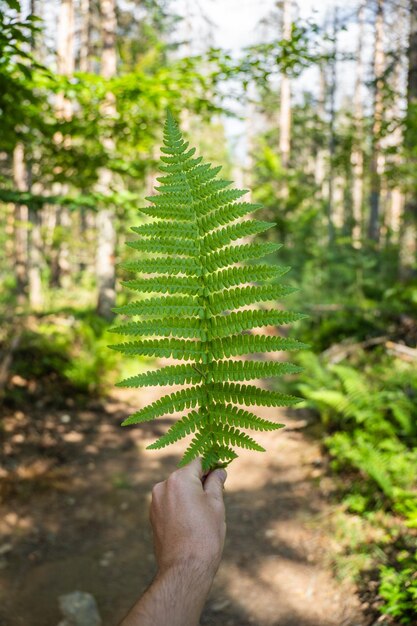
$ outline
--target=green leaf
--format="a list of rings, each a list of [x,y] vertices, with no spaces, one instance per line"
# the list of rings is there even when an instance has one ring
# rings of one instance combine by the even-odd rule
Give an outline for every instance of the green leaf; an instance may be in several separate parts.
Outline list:
[[[128,356],[167,358],[191,362],[168,365],[132,376],[120,382],[118,386],[133,387],[187,385],[141,408],[124,421],[123,425],[138,424],[164,416],[183,413],[148,449],[157,450],[192,434],[192,438],[179,464],[183,465],[200,455],[204,470],[225,466],[237,457],[234,447],[263,451],[263,447],[242,429],[268,432],[281,428],[282,424],[262,418],[240,406],[294,406],[299,398],[241,382],[298,373],[301,369],[293,364],[264,358],[235,360],[230,357],[306,348],[304,344],[293,339],[272,334],[250,334],[251,330],[284,325],[303,319],[303,315],[275,307],[274,303],[295,290],[290,286],[274,282],[290,269],[275,264],[275,257],[270,263],[257,261],[280,250],[281,245],[272,241],[245,240],[273,228],[274,224],[251,218],[262,206],[240,200],[248,191],[230,188],[231,182],[219,178],[220,168],[204,161],[184,139],[172,115],[168,114],[165,125],[160,170],[154,195],[147,197],[149,205],[141,210],[150,220],[131,229],[139,238],[129,242],[128,247],[138,252],[139,258],[122,263],[120,267],[137,275],[121,284],[137,294],[136,299],[116,308],[118,313],[139,318],[113,326],[110,330],[129,339],[111,347]],[[262,308],[265,302],[271,303],[267,309]]]

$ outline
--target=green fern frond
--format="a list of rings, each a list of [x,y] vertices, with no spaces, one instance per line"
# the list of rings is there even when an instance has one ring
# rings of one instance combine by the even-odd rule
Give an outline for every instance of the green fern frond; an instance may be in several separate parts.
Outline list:
[[[198,383],[202,382],[204,376],[200,369],[190,364],[177,365],[167,366],[160,369],[139,374],[119,382],[116,386],[125,387],[141,387],[161,385],[177,385],[189,383]]]
[[[254,242],[247,239],[273,228],[274,224],[252,218],[261,205],[240,200],[248,191],[230,188],[230,181],[219,178],[220,168],[204,162],[183,138],[173,117],[169,114],[165,125],[160,170],[155,195],[148,197],[149,206],[140,211],[151,220],[130,229],[138,237],[127,245],[141,254],[140,258],[121,263],[123,269],[135,275],[121,284],[138,294],[137,299],[114,310],[136,319],[115,326],[110,330],[125,337],[126,341],[110,347],[129,356],[151,356],[177,359],[188,362],[148,371],[121,381],[118,386],[133,387],[189,385],[144,407],[126,419],[122,425],[137,424],[163,416],[172,416],[187,410],[149,449],[160,449],[191,434],[192,438],[180,463],[184,465],[201,454],[205,470],[226,465],[238,456],[233,447],[264,451],[262,447],[244,430],[271,431],[281,428],[281,424],[262,418],[238,406],[293,406],[298,398],[242,382],[300,372],[296,365],[269,359],[231,360],[230,357],[302,349],[305,345],[295,340],[276,335],[248,334],[254,328],[277,327],[299,320],[303,315],[274,307],[277,300],[294,291],[291,287],[278,281],[290,268],[257,261],[280,250],[280,244],[269,242]],[[264,302],[272,303],[267,310],[261,307]]]
[[[156,335],[165,337],[194,338],[203,339],[204,331],[201,327],[201,323],[198,318],[186,317],[167,317],[163,319],[148,319],[124,324],[110,328],[108,332],[113,332],[122,335],[135,336],[148,335]]]

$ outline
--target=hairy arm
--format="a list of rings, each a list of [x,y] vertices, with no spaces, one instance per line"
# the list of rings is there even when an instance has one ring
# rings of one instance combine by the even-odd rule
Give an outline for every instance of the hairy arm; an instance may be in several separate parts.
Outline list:
[[[153,490],[150,517],[153,531],[155,551],[158,567],[158,572],[152,584],[134,606],[119,626],[197,626],[206,599],[220,562],[226,530],[223,497],[223,486],[226,475],[225,470],[216,470],[209,475],[203,483],[202,478],[201,459],[196,459],[187,466],[175,472],[165,481],[156,485]]]

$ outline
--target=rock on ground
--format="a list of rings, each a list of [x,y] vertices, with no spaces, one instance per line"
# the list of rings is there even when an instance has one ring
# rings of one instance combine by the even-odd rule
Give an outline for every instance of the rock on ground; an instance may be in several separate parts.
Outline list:
[[[95,599],[91,594],[79,591],[77,591],[63,595],[59,597],[59,605],[64,618],[57,626],[101,626],[102,622]]]

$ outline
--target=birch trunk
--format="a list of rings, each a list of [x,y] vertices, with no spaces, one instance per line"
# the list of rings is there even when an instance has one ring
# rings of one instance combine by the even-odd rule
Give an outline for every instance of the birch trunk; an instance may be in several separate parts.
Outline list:
[[[335,234],[334,229],[334,166],[335,150],[336,146],[335,141],[335,120],[336,114],[335,103],[337,84],[337,46],[338,24],[338,7],[335,6],[333,20],[333,46],[330,76],[329,95],[330,114],[329,125],[329,162],[328,185],[327,219],[328,237],[328,245],[332,246]]]
[[[91,18],[91,4],[90,0],[80,0],[80,9],[81,21],[80,38],[79,61],[79,70],[86,73],[91,71]]]
[[[281,73],[280,98],[279,125],[279,150],[281,158],[282,168],[287,169],[289,164],[290,154],[291,120],[291,88],[290,79],[286,70]],[[291,37],[292,24],[291,15],[291,0],[283,0],[283,27],[282,38],[288,41]]]
[[[39,208],[35,209],[29,205],[28,208],[28,219],[27,260],[28,292],[29,304],[32,310],[41,310],[44,303],[44,298],[41,273],[43,262],[43,245],[41,233],[41,214]],[[21,158],[26,171],[25,182],[26,191],[32,191],[32,171],[30,162],[23,153]],[[30,1],[30,10],[31,16],[37,16],[37,7],[38,3],[34,0]],[[32,51],[37,47],[35,39],[32,39],[31,44]]]
[[[44,303],[44,299],[41,275],[42,266],[43,262],[41,228],[41,219],[40,210],[29,207],[29,238],[28,261],[29,304],[32,310],[41,310]]]
[[[14,211],[14,261],[16,281],[16,287],[18,299],[22,300],[25,294],[28,283],[28,210],[27,206],[16,203]],[[15,188],[22,192],[27,191],[27,175],[24,157],[24,149],[23,144],[19,143],[15,146],[13,153],[13,176]]]
[[[371,185],[370,198],[370,213],[368,231],[368,237],[377,243],[379,242],[380,234],[380,205],[381,183],[381,176],[383,168],[383,157],[381,153],[381,132],[383,117],[383,89],[385,58],[383,45],[384,29],[384,0],[377,0],[377,11],[375,25],[375,36],[373,65],[374,75],[374,99],[373,110],[372,141],[370,181]]]
[[[319,192],[321,198],[325,198],[326,194],[325,185],[326,174],[325,161],[326,150],[320,141],[316,149],[315,160],[315,168],[314,172],[315,184],[320,191]],[[319,66],[319,84],[320,86],[317,113],[320,123],[320,132],[325,124],[326,112],[327,84],[324,66],[322,62]]]
[[[356,53],[356,70],[353,107],[354,109],[354,124],[355,132],[354,145],[351,157],[351,161],[353,177],[352,197],[353,227],[352,233],[353,245],[357,248],[361,247],[362,236],[363,216],[362,212],[363,204],[363,188],[364,166],[363,143],[364,136],[363,119],[364,112],[363,105],[362,86],[364,82],[364,71],[363,54],[364,32],[365,21],[364,19],[365,3],[362,1],[358,11],[358,37]]]
[[[96,265],[98,292],[97,313],[108,320],[113,317],[112,309],[115,304],[115,249],[116,245],[115,214],[112,208],[107,207],[98,212],[96,223],[97,227],[97,252]],[[116,0],[100,0],[100,7],[102,19],[103,45],[101,74],[106,79],[112,78],[116,73]],[[102,168],[99,173],[98,190],[105,195],[111,191],[112,185],[112,172],[107,168]],[[103,112],[110,119],[116,115],[115,99],[113,94],[108,92]],[[104,137],[103,144],[109,155],[115,150],[115,143],[112,137]]]
[[[57,47],[57,73],[70,78],[74,72],[74,9],[73,0],[61,0],[59,13]],[[62,276],[69,273],[70,268],[69,259],[69,249],[67,231],[71,229],[71,218],[67,207],[50,207],[57,214],[54,221],[57,232],[57,244],[51,249],[51,286],[56,287],[62,286]],[[55,106],[57,118],[69,121],[73,113],[71,101],[66,98],[63,92],[57,94]],[[54,141],[60,146],[64,147],[71,141],[59,132],[54,135]],[[59,183],[54,185],[54,193],[58,195],[68,193],[68,185]]]
[[[406,155],[412,152],[416,143],[417,125],[417,0],[409,0],[409,37],[407,53],[408,61],[407,90],[407,112],[405,136],[405,141]],[[405,278],[411,273],[411,269],[416,260],[417,242],[417,197],[413,196],[409,192],[404,209],[404,219],[402,227],[400,240],[401,260],[401,277]],[[415,158],[413,159],[416,170]]]

